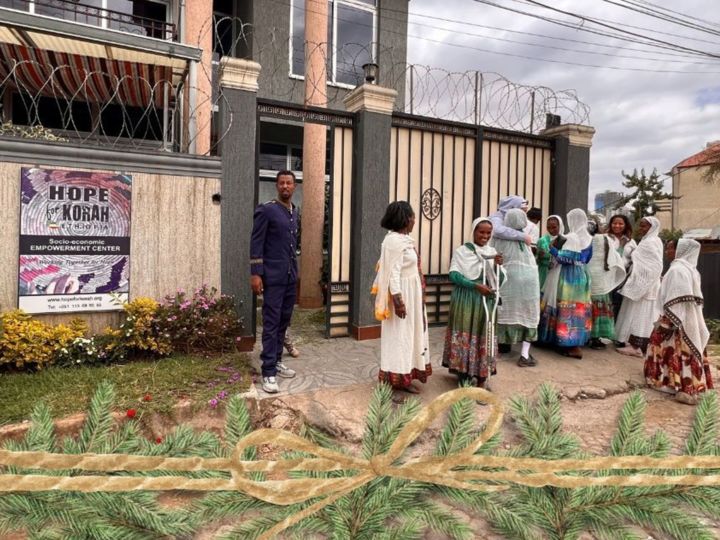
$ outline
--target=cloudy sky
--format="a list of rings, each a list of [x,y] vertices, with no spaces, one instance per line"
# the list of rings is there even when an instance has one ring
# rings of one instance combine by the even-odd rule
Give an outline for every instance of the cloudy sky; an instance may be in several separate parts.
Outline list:
[[[720,58],[687,57],[690,53],[658,49],[560,26],[470,0],[411,0],[410,13],[408,62],[443,67],[452,71],[476,70],[499,73],[514,82],[561,90],[572,89],[590,109],[589,123],[597,129],[591,154],[590,199],[599,191],[621,188],[621,170],[630,171],[634,168],[668,172],[674,164],[702,149],[707,142],[720,139]],[[717,0],[652,0],[652,4],[697,17],[715,17],[701,24],[707,26],[717,23],[718,35],[693,30],[631,11],[602,0],[539,0],[544,4],[604,21],[625,30],[695,49],[720,55],[720,12],[716,11]],[[492,0],[497,4],[577,24],[577,19],[528,4],[521,0]],[[530,60],[503,54],[531,57],[553,61]],[[560,63],[593,64],[599,67],[585,67]],[[585,22],[585,28],[609,31]],[[637,5],[649,5],[645,0],[631,0]],[[663,72],[633,71],[629,69],[667,71]],[[577,40],[592,43],[587,44],[563,40]],[[619,4],[628,4],[623,0],[612,0]],[[543,35],[533,37],[519,32]],[[572,49],[567,51],[542,46]],[[496,38],[523,42],[513,43]]]

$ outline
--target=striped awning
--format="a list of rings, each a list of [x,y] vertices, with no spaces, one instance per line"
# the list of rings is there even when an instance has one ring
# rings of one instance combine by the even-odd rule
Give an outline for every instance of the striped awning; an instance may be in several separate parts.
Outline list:
[[[151,104],[161,106],[167,87],[171,100],[174,95],[173,67],[83,55],[29,47],[13,43],[0,43],[0,86],[10,85],[23,93],[61,98],[65,100],[99,103],[119,103],[131,106],[146,107]]]

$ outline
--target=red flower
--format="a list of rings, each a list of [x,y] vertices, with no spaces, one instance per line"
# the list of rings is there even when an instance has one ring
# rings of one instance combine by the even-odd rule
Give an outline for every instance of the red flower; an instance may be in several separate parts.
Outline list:
[[[150,394],[146,394],[143,398],[143,401],[148,402],[152,400],[152,396]]]
[[[134,409],[128,409],[126,413],[126,415],[127,417],[132,419],[133,418],[136,416],[136,410]]]
[[[158,444],[162,443],[162,439],[161,437],[157,437],[155,440],[156,444]]]

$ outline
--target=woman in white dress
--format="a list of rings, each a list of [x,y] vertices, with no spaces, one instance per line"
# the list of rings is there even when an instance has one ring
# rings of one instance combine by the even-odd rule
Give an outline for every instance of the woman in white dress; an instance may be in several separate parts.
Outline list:
[[[382,243],[380,258],[377,265],[377,273],[372,291],[376,295],[375,306],[375,318],[381,321],[381,354],[379,380],[389,384],[394,388],[413,393],[420,392],[411,382],[416,379],[424,383],[432,373],[428,345],[427,320],[424,301],[424,282],[414,241],[410,236],[415,223],[415,214],[410,204],[404,201],[390,203],[380,225],[389,231]]]
[[[644,369],[646,380],[649,386],[663,392],[674,394],[677,401],[692,405],[697,404],[698,394],[714,388],[712,376],[706,348],[710,334],[703,315],[703,294],[701,288],[701,278],[696,266],[702,245],[691,239],[681,239],[676,243],[669,241],[665,252],[671,262],[670,267],[662,280],[658,301],[662,314],[651,335]]]
[[[517,364],[522,367],[536,366],[537,362],[530,352],[531,343],[537,339],[537,329],[540,317],[540,301],[539,278],[536,260],[529,245],[524,241],[523,231],[527,224],[527,218],[524,211],[518,208],[507,210],[504,220],[504,227],[520,233],[520,238],[516,240],[507,240],[493,235],[492,245],[502,257],[507,279],[500,289],[501,303],[498,310],[498,322],[497,339],[498,343],[509,344],[521,343],[521,354]]]
[[[642,237],[637,247],[631,254],[632,265],[628,279],[620,291],[624,298],[616,323],[616,340],[628,344],[616,351],[631,356],[643,357],[659,311],[656,305],[663,266],[663,246],[659,236],[660,223],[655,217],[645,217],[639,222],[638,231]]]

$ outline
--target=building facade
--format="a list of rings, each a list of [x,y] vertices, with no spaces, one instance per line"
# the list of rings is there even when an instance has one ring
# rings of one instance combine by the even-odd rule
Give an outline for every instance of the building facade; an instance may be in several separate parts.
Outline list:
[[[686,232],[695,229],[703,229],[711,231],[720,224],[720,181],[711,182],[705,177],[711,164],[720,162],[720,142],[714,142],[707,145],[705,149],[683,160],[673,167],[671,171],[674,200],[672,210],[672,227]]]
[[[304,38],[305,0],[250,0],[89,0],[80,3],[69,0],[0,0],[0,101],[3,124],[18,126],[42,126],[57,137],[97,144],[193,153],[201,155],[216,154],[221,135],[216,128],[219,105],[218,66],[222,55],[251,59],[261,64],[258,97],[265,99],[302,104],[304,99]],[[378,83],[398,89],[400,108],[405,94],[404,66],[407,48],[407,0],[328,0],[328,41],[325,56],[327,87],[318,90],[327,94],[327,107],[343,110],[342,100],[349,91],[364,81],[362,65],[372,62],[380,65]],[[264,162],[286,156],[285,166],[295,169],[301,162],[296,128],[268,128],[264,151]]]

